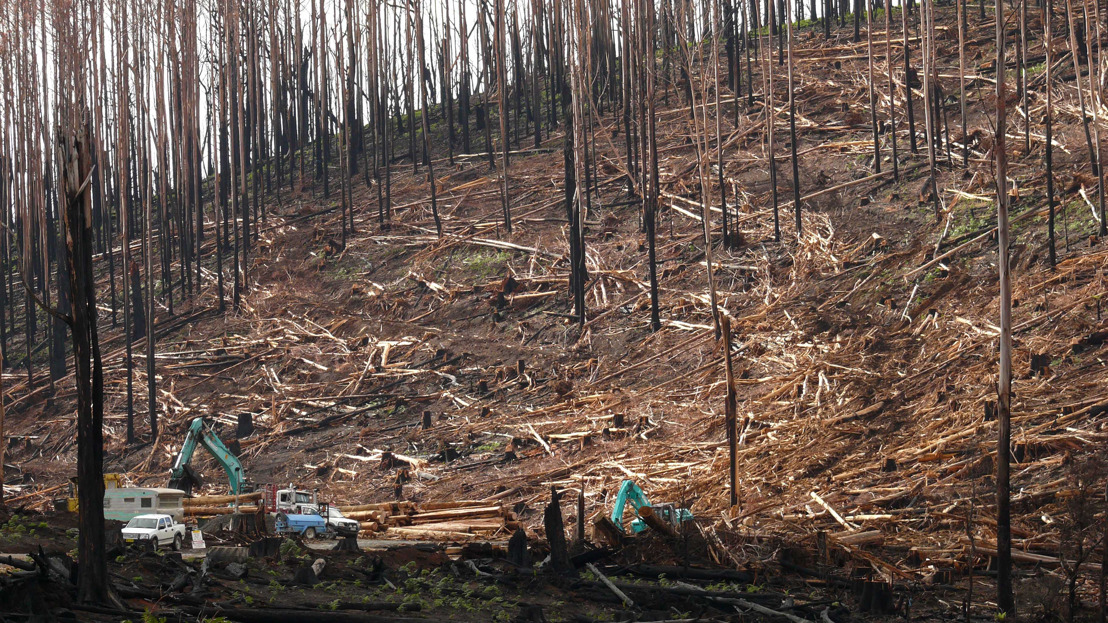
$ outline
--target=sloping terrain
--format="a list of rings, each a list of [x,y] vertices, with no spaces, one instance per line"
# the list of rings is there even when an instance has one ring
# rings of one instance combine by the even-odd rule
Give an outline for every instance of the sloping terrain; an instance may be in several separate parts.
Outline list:
[[[587,515],[606,512],[621,479],[635,479],[653,499],[691,507],[718,563],[777,571],[828,563],[866,568],[892,582],[953,584],[971,566],[984,571],[995,543],[993,482],[998,305],[995,195],[989,135],[991,24],[971,21],[970,160],[964,167],[956,131],[958,80],[944,78],[952,156],[941,152],[937,182],[945,210],[937,217],[919,191],[929,173],[921,122],[918,154],[910,153],[898,86],[900,178],[892,177],[890,145],[882,143],[883,177],[873,175],[866,78],[866,44],[802,31],[797,59],[798,146],[803,201],[803,234],[796,236],[789,205],[781,207],[782,242],[775,242],[763,137],[764,102],[723,101],[728,201],[735,207],[742,243],[712,250],[720,309],[731,316],[739,414],[738,505],[730,507],[723,356],[712,321],[688,107],[675,92],[658,116],[663,190],[658,246],[663,328],[650,331],[645,243],[638,206],[626,195],[620,121],[606,115],[596,128],[597,198],[587,216],[588,320],[583,330],[571,319],[560,133],[512,158],[509,180],[514,232],[508,236],[500,225],[499,178],[482,157],[438,161],[436,172],[445,235],[435,236],[425,170],[394,164],[391,225],[378,223],[377,191],[355,180],[355,231],[342,246],[337,201],[311,186],[274,195],[240,309],[217,315],[211,290],[159,326],[175,328],[158,342],[157,370],[161,436],[129,449],[124,439],[124,376],[117,334],[106,348],[110,471],[125,472],[136,485],[162,485],[188,422],[200,415],[223,424],[222,435],[232,439],[239,413],[251,413],[256,431],[239,442],[249,480],[319,488],[324,498],[345,503],[487,499],[515,506],[530,529],[542,536],[542,508],[552,487],[585,493]],[[1057,269],[1047,266],[1041,124],[1045,99],[1041,81],[1031,95],[1031,150],[1024,153],[1022,117],[1012,121],[1014,327],[1013,482],[1017,563],[1051,571],[1075,546],[1075,499],[1103,498],[1102,460],[1108,414],[1104,344],[1108,323],[1100,313],[1108,251],[1097,238],[1088,171],[1071,72],[1056,87],[1055,171],[1060,191]],[[60,385],[55,398],[17,386],[9,393],[7,462],[31,477],[21,500],[43,507],[75,465],[70,386]],[[790,197],[786,106],[780,113],[777,150],[782,203]],[[939,59],[958,58],[949,7],[942,7]],[[226,490],[216,465],[198,462],[213,492]],[[818,561],[820,533],[829,533],[835,556]],[[961,613],[958,597],[935,608],[936,618]],[[145,377],[136,365],[136,405],[144,405]],[[887,119],[888,92],[880,92],[878,119]]]

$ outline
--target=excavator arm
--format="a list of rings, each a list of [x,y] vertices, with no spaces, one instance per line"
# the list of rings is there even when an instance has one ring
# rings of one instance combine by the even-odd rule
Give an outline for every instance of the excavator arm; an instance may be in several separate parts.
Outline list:
[[[642,508],[650,508],[650,503],[646,496],[645,492],[636,484],[630,479],[623,481],[619,490],[613,506],[610,519],[617,526],[622,526],[624,512],[627,503],[629,502],[633,505],[634,511],[636,516],[640,516]]]
[[[207,450],[216,460],[228,476],[231,494],[236,495],[242,493],[245,482],[243,469],[241,463],[212,430],[206,426],[202,417],[197,417],[193,421],[188,430],[181,450],[171,470],[169,487],[178,488],[190,493],[193,482],[199,481],[189,466],[198,445]]]
[[[693,519],[692,513],[688,509],[677,508],[672,504],[651,505],[643,489],[630,479],[623,481],[615,499],[610,516],[600,516],[594,523],[600,537],[613,545],[618,544],[627,534],[623,526],[623,520],[626,504],[631,503],[636,517],[630,524],[632,533],[639,533],[649,528],[670,536],[674,536],[676,525]]]

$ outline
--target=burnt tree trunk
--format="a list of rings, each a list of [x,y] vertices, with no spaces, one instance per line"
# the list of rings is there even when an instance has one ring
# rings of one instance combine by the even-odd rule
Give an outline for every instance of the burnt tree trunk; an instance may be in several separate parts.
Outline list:
[[[1052,90],[1053,85],[1052,64],[1052,24],[1053,0],[1046,0],[1044,10],[1044,44],[1046,73],[1045,80],[1046,102],[1044,126],[1045,144],[1044,158],[1046,182],[1046,198],[1048,206],[1048,246],[1049,264],[1052,270],[1056,269],[1057,258],[1055,240],[1055,215],[1052,135],[1053,131],[1052,114],[1053,99]],[[963,121],[963,135],[965,130]],[[968,162],[968,157],[964,159]]]
[[[913,105],[912,86],[914,82],[910,62],[910,55],[908,22],[909,4],[902,4],[903,52],[904,70],[905,68],[904,84],[907,115],[909,126],[909,139],[910,149],[913,154],[918,153],[915,129],[915,121]]]
[[[568,550],[560,504],[560,495],[556,489],[552,487],[551,492],[551,500],[545,508],[543,518],[544,527],[550,548],[550,570],[555,573],[567,573],[573,570],[568,554]]]
[[[1011,616],[1015,614],[1011,574],[1012,570],[1011,547],[1009,462],[1010,455],[1011,377],[1011,299],[1009,257],[1009,233],[1006,140],[1006,98],[1004,45],[1005,41],[1004,9],[1002,0],[997,0],[995,4],[996,16],[997,74],[996,93],[996,125],[994,139],[997,190],[1000,309],[1000,344],[998,394],[998,433],[996,482],[998,571],[997,582],[997,606],[1002,613]]]
[[[64,156],[63,170],[65,194],[64,219],[72,313],[69,319],[72,331],[76,371],[79,523],[78,554],[80,569],[78,576],[78,597],[81,602],[109,602],[111,591],[106,563],[105,526],[103,511],[103,379],[97,332],[92,251],[91,197],[86,188],[92,168],[87,127],[78,134],[75,129],[60,138]]]

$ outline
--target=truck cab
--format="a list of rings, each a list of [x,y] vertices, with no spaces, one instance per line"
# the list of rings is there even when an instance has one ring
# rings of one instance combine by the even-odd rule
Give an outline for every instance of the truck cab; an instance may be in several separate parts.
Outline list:
[[[184,525],[175,521],[173,517],[167,514],[146,514],[133,517],[122,530],[122,537],[126,543],[147,542],[152,543],[154,549],[170,545],[174,550],[180,550],[184,541],[185,529]]]
[[[304,514],[312,510],[318,515],[320,509],[315,492],[295,489],[292,485],[284,489],[277,489],[275,485],[270,485],[264,488],[265,506],[268,512],[283,512],[287,514]]]

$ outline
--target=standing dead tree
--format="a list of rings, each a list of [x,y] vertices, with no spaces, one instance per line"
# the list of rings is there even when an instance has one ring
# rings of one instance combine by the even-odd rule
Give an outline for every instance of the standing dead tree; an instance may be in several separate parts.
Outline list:
[[[915,74],[911,67],[910,46],[908,20],[911,4],[902,0],[901,10],[903,37],[903,49],[905,102],[909,127],[910,150],[914,154],[918,153],[915,125],[912,88],[915,81]]]
[[[772,40],[774,29],[768,25],[765,29],[766,35],[766,42],[761,47],[764,54],[763,64],[764,94],[764,107],[765,113],[767,161],[771,191],[773,214],[774,238],[775,242],[781,241],[776,162],[776,150],[774,130],[776,123],[776,110],[774,102],[774,78],[772,58]],[[767,24],[774,24],[773,0],[767,0]],[[757,17],[756,3],[752,1],[752,17]],[[758,30],[758,21],[754,18],[753,23],[754,28]]]
[[[995,4],[996,16],[996,63],[997,71],[996,94],[996,125],[994,136],[998,222],[997,230],[999,263],[1000,315],[1000,342],[998,388],[998,433],[996,482],[998,571],[997,582],[997,602],[999,610],[1007,616],[1015,615],[1011,573],[1010,475],[1011,361],[1011,294],[1009,256],[1009,230],[1006,139],[1006,103],[1007,93],[1005,75],[1005,29],[1003,0],[997,0]]]
[[[929,171],[928,185],[936,219],[940,219],[940,198],[938,193],[935,145],[939,132],[937,125],[936,95],[937,89],[933,67],[935,61],[934,44],[933,0],[920,0],[920,15],[922,38],[922,61],[924,92],[925,126]]]
[[[508,194],[509,156],[510,147],[508,129],[507,88],[507,60],[505,48],[505,37],[506,37],[504,0],[496,0],[494,33],[495,41],[497,93],[500,130],[500,139],[502,151],[501,166],[501,198],[505,230],[509,235],[512,231],[512,227]],[[519,71],[518,66],[515,71]]]
[[[430,120],[431,110],[426,80],[420,80],[421,88],[420,95],[423,105],[421,114],[424,146],[425,151],[430,155],[431,147],[431,127]],[[414,0],[411,6],[415,19],[416,38],[420,68],[424,67],[426,63],[422,9],[420,0]],[[433,160],[429,156],[426,160],[428,169],[427,173],[430,189],[431,207],[437,233],[441,238],[443,231],[438,208]],[[506,222],[510,233],[510,223],[505,212]],[[505,147],[505,160],[507,156],[507,147]]]
[[[571,0],[565,5],[568,40],[567,52],[570,93],[569,102],[563,100],[567,131],[572,133],[572,138],[567,132],[566,163],[566,201],[570,243],[570,284],[574,305],[574,313],[578,323],[584,327],[586,320],[586,294],[587,274],[584,235],[585,210],[587,205],[588,187],[586,181],[586,150],[590,80],[591,46],[589,15],[583,0]]]
[[[79,600],[86,602],[118,604],[110,585],[106,557],[103,506],[103,416],[104,388],[97,324],[97,312],[92,264],[93,250],[92,194],[90,186],[93,172],[90,131],[92,121],[84,99],[88,83],[87,71],[81,51],[87,52],[87,12],[96,9],[90,3],[58,4],[53,7],[57,41],[71,52],[57,57],[59,87],[57,105],[59,170],[71,313],[61,317],[72,331],[77,395],[77,420],[79,523],[78,552],[80,571],[77,575]]]
[[[701,212],[700,216],[705,258],[707,282],[715,332],[718,339],[721,333],[718,315],[718,299],[715,284],[713,249],[711,230],[711,188],[708,114],[709,86],[707,72],[702,72],[698,90],[693,88],[694,68],[705,62],[703,46],[691,38],[687,38],[686,30],[695,30],[693,22],[695,11],[678,13],[687,22],[678,24],[679,46],[682,52],[683,70],[689,81],[689,92],[692,127],[691,133],[695,151],[700,192]],[[712,24],[707,63],[709,67],[718,66],[719,38],[718,24]]]
[[[1055,215],[1053,157],[1053,60],[1052,56],[1053,48],[1053,0],[1045,0],[1043,10],[1043,25],[1044,31],[1043,41],[1046,72],[1045,76],[1046,106],[1044,113],[1044,133],[1045,137],[1044,158],[1046,185],[1046,198],[1048,209],[1048,246],[1049,264],[1052,270],[1056,268],[1057,262],[1057,255],[1055,241]]]
[[[86,118],[77,118],[70,132],[62,135],[62,147],[65,160],[65,228],[72,313],[68,320],[72,331],[76,367],[79,519],[78,553],[80,568],[78,576],[78,595],[83,602],[111,602],[113,598],[108,579],[103,508],[104,485],[103,480],[103,404],[104,398],[103,375],[98,336],[94,280],[92,268],[91,201],[88,185],[92,169]]]
[[[1084,51],[1087,62],[1088,95],[1092,118],[1094,153],[1090,157],[1095,164],[1094,173],[1098,179],[1099,233],[1101,237],[1108,235],[1108,221],[1105,217],[1106,208],[1105,175],[1101,145],[1099,111],[1103,104],[1099,77],[1100,65],[1097,52],[1093,48],[1094,41],[1100,42],[1099,7],[1095,15],[1090,15],[1088,0],[1082,0],[1082,9],[1086,32],[1084,37],[1085,47]],[[1080,73],[1077,80],[1080,84]]]
[[[1084,51],[1080,49],[1077,39],[1078,33],[1075,21],[1075,13],[1072,0],[1066,0],[1066,14],[1068,22],[1068,38],[1070,49],[1070,55],[1075,72],[1079,111],[1081,117],[1088,150],[1089,158],[1094,176],[1100,177],[1100,162],[1098,156],[1098,151],[1095,147],[1087,110],[1085,89],[1081,79],[1081,73],[1080,60]]]
[[[966,101],[965,58],[966,0],[956,0],[957,4],[958,35],[959,41],[958,47],[959,53],[959,94],[962,150],[963,160],[963,168],[969,168],[969,149],[967,107]],[[1049,150],[1049,140],[1047,149]]]
[[[879,128],[877,120],[876,90],[874,68],[873,41],[872,33],[873,27],[872,15],[873,5],[867,2],[866,11],[867,41],[868,87],[874,148],[874,173],[881,173],[881,158]]]
[[[656,129],[656,85],[658,68],[655,53],[656,14],[654,4],[651,0],[635,0],[635,19],[630,21],[634,35],[634,47],[637,51],[635,64],[639,77],[639,115],[645,160],[642,170],[643,215],[645,232],[647,237],[648,273],[650,288],[651,327],[654,332],[661,329],[659,303],[658,280],[656,252],[656,236],[659,190],[659,174]]]
[[[792,167],[792,175],[793,199],[796,233],[799,239],[802,232],[802,207],[800,189],[796,124],[796,111],[793,54],[793,47],[794,43],[791,4],[788,0],[785,0],[788,44],[787,42],[787,80],[789,104],[790,139],[790,152]],[[856,14],[855,19],[855,36],[857,41],[858,18]]]
[[[899,181],[899,161],[897,145],[897,128],[895,94],[895,88],[893,74],[893,68],[891,18],[891,0],[885,0],[885,50],[889,105],[889,130],[891,142],[891,149],[894,178]]]

